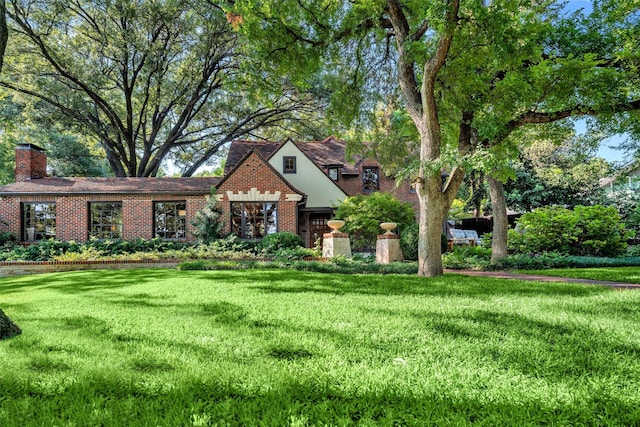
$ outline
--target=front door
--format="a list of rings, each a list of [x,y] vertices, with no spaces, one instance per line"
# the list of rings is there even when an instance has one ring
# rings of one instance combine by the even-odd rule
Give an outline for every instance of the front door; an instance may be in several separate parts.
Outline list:
[[[322,244],[323,234],[331,232],[331,228],[327,226],[327,222],[330,218],[330,214],[310,214],[310,238],[309,240],[312,246],[315,246],[315,242],[319,242],[320,247]]]

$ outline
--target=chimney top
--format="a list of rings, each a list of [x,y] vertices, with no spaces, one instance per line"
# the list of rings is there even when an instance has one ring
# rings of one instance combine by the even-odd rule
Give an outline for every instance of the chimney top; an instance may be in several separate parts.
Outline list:
[[[16,147],[16,149],[30,149],[42,152],[44,153],[45,151],[43,148],[37,145],[29,143],[18,143]]]

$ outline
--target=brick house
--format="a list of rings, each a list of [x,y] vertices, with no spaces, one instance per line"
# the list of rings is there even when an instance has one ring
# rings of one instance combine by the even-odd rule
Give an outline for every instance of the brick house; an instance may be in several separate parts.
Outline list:
[[[294,232],[301,236],[307,246],[311,246],[324,233],[330,231],[326,223],[332,216],[334,208],[346,197],[380,191],[391,193],[398,199],[409,202],[417,209],[417,198],[408,181],[398,186],[394,178],[385,176],[377,162],[371,159],[355,158],[350,163],[346,159],[345,142],[332,137],[319,141],[297,142],[289,139],[282,142],[233,141],[229,149],[224,176],[218,184],[216,196],[226,216],[231,218],[228,230],[244,237],[259,237],[262,231],[248,225],[268,223],[273,230]],[[264,203],[261,207],[250,202],[255,201],[262,203],[264,197]],[[257,212],[258,221],[252,220]],[[270,220],[263,219],[269,216]]]
[[[46,176],[46,155],[42,149],[32,144],[19,145],[16,149],[16,182],[0,187],[0,217],[6,228],[25,243],[50,238],[82,242],[91,239],[111,239],[160,238],[187,241],[193,240],[191,221],[204,206],[212,188],[216,188],[216,198],[222,208],[225,230],[244,238],[260,238],[277,230],[298,233],[309,246],[328,229],[326,223],[336,205],[348,196],[376,191],[390,192],[400,199],[417,204],[417,199],[408,182],[397,187],[394,179],[383,175],[378,164],[370,159],[356,159],[354,165],[345,161],[345,143],[334,138],[328,138],[322,141],[306,142],[278,142],[232,141],[223,177],[177,178],[59,178]]]

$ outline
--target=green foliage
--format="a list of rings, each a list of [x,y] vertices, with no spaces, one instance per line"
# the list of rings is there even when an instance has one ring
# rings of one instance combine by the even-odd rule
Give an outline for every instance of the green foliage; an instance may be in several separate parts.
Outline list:
[[[276,232],[265,236],[260,240],[259,247],[265,254],[270,255],[282,250],[294,250],[305,245],[301,237],[294,233],[288,232]]]
[[[624,230],[624,225],[620,221],[620,216],[614,207],[593,206],[578,206],[573,210],[560,207],[553,207],[541,208],[523,215],[517,222],[516,230],[509,230],[509,246],[518,253],[533,253],[554,252],[570,255],[617,256],[624,254],[626,247],[626,241],[631,235]]]
[[[202,243],[208,243],[220,239],[222,236],[223,223],[222,218],[222,209],[217,203],[212,194],[207,200],[206,206],[201,210],[197,212],[191,224],[193,228],[192,234]]]
[[[344,220],[345,224],[341,231],[351,234],[355,247],[374,248],[377,236],[383,232],[379,225],[383,222],[394,222],[398,224],[397,231],[401,232],[406,227],[415,222],[415,212],[410,204],[398,200],[388,193],[376,192],[369,195],[359,195],[346,198],[337,208],[335,212],[335,218]]]
[[[208,244],[209,247],[221,252],[235,252],[241,254],[256,254],[260,251],[259,246],[261,241],[254,240],[242,239],[235,235],[230,235],[223,238],[211,241]]]
[[[543,270],[557,268],[578,268],[601,267],[611,267],[640,266],[640,256],[634,256],[610,258],[604,257],[569,256],[549,252],[537,255],[521,254],[516,254],[510,255],[502,259],[490,269],[501,270]]]
[[[316,250],[312,248],[297,247],[295,248],[285,248],[277,250],[269,255],[275,260],[278,261],[287,261],[302,260],[308,258],[317,258],[318,254]]]
[[[603,205],[615,207],[619,213],[626,227],[636,233],[636,237],[640,237],[640,191],[632,183],[632,187],[623,186],[616,188],[612,191],[595,193],[592,199]]]
[[[455,246],[453,251],[443,254],[443,264],[445,268],[455,269],[486,270],[490,268],[491,250],[477,246]]]
[[[61,115],[80,133],[100,143],[115,176],[154,176],[160,172],[161,163],[169,159],[186,175],[192,174],[229,141],[258,130],[264,135],[281,137],[293,129],[312,124],[316,112],[313,101],[306,93],[293,91],[288,80],[269,77],[268,67],[260,68],[260,58],[243,52],[243,45],[221,2],[193,2],[186,0],[150,2],[98,2],[78,0],[72,8],[63,0],[51,0],[46,3],[7,2],[10,28],[14,38],[7,51],[7,60],[0,85],[37,99],[47,106],[40,110],[43,120],[58,121]],[[66,134],[60,143],[70,142]]]
[[[629,267],[614,265],[602,265],[594,267],[569,268],[536,270],[526,270],[517,272],[520,273],[549,276],[567,278],[571,278],[593,280],[607,282],[616,282],[636,284],[640,284],[640,270],[637,266]]]
[[[98,257],[107,258],[126,254],[159,252],[160,253],[179,250],[186,245],[182,243],[164,240],[159,238],[145,239],[140,238],[133,240],[91,240],[83,244],[72,241],[60,241],[52,239],[45,240],[26,246],[14,246],[11,250],[0,253],[0,260],[13,261],[38,261],[67,260],[94,259]]]
[[[400,243],[402,252],[405,260],[417,260],[418,258],[419,227],[419,224],[415,223],[403,228],[400,234]]]
[[[522,145],[520,157],[512,164],[515,171],[515,179],[509,180],[505,185],[507,204],[514,209],[528,211],[541,207],[552,205],[573,206],[590,203],[594,195],[600,191],[599,180],[609,173],[610,166],[602,159],[598,157],[597,150],[602,139],[602,134],[577,136],[572,122],[523,129],[511,136]]]
[[[8,232],[0,232],[0,247],[4,248],[5,250],[8,249],[12,248],[15,244],[17,240],[16,236],[12,233]]]

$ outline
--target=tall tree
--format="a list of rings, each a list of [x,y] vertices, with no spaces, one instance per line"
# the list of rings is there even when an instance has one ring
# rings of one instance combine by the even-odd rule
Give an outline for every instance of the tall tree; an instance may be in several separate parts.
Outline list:
[[[502,89],[518,90],[517,81],[500,79],[504,70],[516,69],[542,55],[541,39],[550,26],[544,23],[553,1],[493,1],[489,7],[480,1],[449,0],[402,2],[397,0],[313,2],[300,10],[299,3],[292,0],[279,2],[277,6],[253,0],[235,2],[247,33],[263,40],[270,58],[291,58],[305,52],[304,60],[280,61],[287,64],[288,71],[295,67],[325,75],[331,72],[334,63],[330,54],[318,59],[317,51],[340,52],[349,57],[350,68],[338,68],[352,76],[353,87],[367,87],[363,82],[372,75],[370,64],[392,63],[403,105],[417,131],[416,161],[410,163],[414,170],[407,172],[413,179],[420,204],[419,274],[430,276],[442,274],[440,239],[443,221],[461,183],[465,168],[472,168],[482,162],[484,154],[480,142],[487,138],[481,132],[486,130],[473,125],[477,116],[491,101],[489,94],[496,83],[502,81]],[[355,49],[355,55],[344,54],[344,46],[361,46],[362,40],[379,48]],[[442,181],[442,169],[450,170],[446,182]],[[499,120],[493,128],[501,128],[507,124]],[[370,55],[381,54],[377,61]]]
[[[224,145],[235,138],[256,135],[260,129],[285,127],[296,121],[309,118],[311,99],[281,80],[274,83],[261,72],[258,64],[239,54],[239,35],[231,29],[235,23],[221,8],[225,1],[162,0],[158,1],[54,0],[43,2],[32,0],[9,0],[7,9],[12,37],[16,38],[7,51],[9,61],[0,86],[38,98],[56,108],[101,143],[114,174],[118,176],[155,176],[164,160],[171,158],[182,168],[184,175],[191,175]]]

